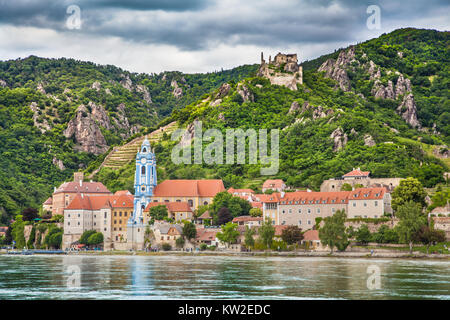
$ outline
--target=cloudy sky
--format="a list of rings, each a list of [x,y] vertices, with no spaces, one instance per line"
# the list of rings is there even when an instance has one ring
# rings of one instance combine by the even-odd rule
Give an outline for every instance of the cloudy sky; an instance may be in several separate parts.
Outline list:
[[[134,72],[158,73],[162,71],[175,70],[186,72],[205,72],[230,68],[244,64],[258,63],[261,50],[268,56],[280,52],[298,53],[300,61],[313,58],[345,46],[372,38],[401,27],[431,28],[441,30],[450,30],[450,0],[412,0],[406,1],[384,0],[251,0],[242,1],[232,0],[28,0],[0,0],[0,60],[16,59],[34,55],[45,57],[69,57],[104,64],[112,64]],[[374,11],[368,10],[369,5],[377,5],[380,10],[380,29],[375,28]]]

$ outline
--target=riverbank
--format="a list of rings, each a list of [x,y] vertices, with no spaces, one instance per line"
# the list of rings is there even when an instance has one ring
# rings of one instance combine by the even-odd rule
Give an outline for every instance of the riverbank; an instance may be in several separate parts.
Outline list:
[[[234,257],[238,256],[243,257],[317,257],[352,258],[377,258],[400,259],[437,259],[450,260],[450,254],[427,254],[416,252],[411,253],[407,252],[389,251],[375,250],[372,255],[370,251],[366,252],[334,252],[331,255],[329,251],[310,251],[306,252],[302,251],[292,252],[279,252],[269,251],[265,252],[261,251],[247,252],[219,251],[198,251],[194,252],[172,251],[160,251],[156,252],[134,251],[94,251],[72,252],[68,255],[79,255],[112,256],[122,255],[151,256],[162,256],[166,255],[185,256],[230,256]]]

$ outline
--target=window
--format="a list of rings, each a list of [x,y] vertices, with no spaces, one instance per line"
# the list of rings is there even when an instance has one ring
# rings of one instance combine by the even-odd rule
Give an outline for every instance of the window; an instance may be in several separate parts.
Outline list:
[[[332,213],[335,213],[335,208],[332,208]]]
[[[356,202],[353,202],[353,207],[356,207]]]
[[[320,209],[317,209],[317,213],[320,214]]]
[[[289,209],[288,212],[291,213],[292,213],[292,209]]]
[[[188,201],[189,206],[192,207],[193,207],[193,201],[194,200],[190,199]]]
[[[94,222],[94,226],[96,226],[96,222]]]
[[[204,205],[208,205],[208,201],[204,201]]]
[[[364,203],[364,207],[367,207],[367,203],[365,201]]]
[[[122,229],[123,228],[119,227],[119,231],[122,231]]]
[[[104,228],[104,231],[107,231],[107,228]]]
[[[70,226],[70,222],[68,222],[68,226]]]
[[[307,213],[310,214],[311,213],[311,209],[308,209]]]
[[[117,217],[117,212],[114,212],[114,217]]]
[[[302,213],[302,210],[300,209],[298,209],[298,213]]]
[[[124,217],[127,217],[127,212],[124,212]]]
[[[118,241],[118,236],[114,237],[116,238],[116,241]]]
[[[374,204],[375,207],[379,206],[378,205],[378,201],[375,201]]]
[[[80,224],[80,222],[78,222],[78,227]]]
[[[145,175],[146,171],[146,167],[144,166],[142,167],[141,168],[141,174],[144,175]]]
[[[70,218],[70,214],[68,214],[68,218]]]
[[[115,231],[118,229],[115,227],[112,229]]]
[[[117,220],[114,220],[114,224],[117,224]]]
[[[299,220],[298,223],[300,226],[302,224],[301,220]]]
[[[107,212],[105,210],[104,215],[105,220],[107,217]]]
[[[177,200],[175,201],[177,202],[181,202],[181,200],[179,199]]]
[[[119,212],[119,216],[122,217],[122,212]]]
[[[311,225],[311,220],[308,220],[308,225]]]
[[[170,201],[167,199],[164,201],[167,203]]]

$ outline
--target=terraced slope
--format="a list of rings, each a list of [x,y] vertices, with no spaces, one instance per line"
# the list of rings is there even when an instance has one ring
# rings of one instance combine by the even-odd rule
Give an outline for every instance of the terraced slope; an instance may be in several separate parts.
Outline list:
[[[124,166],[134,159],[138,150],[146,136],[141,136],[136,138],[128,143],[122,146],[114,148],[106,157],[102,164],[89,176],[89,178],[93,177],[102,167],[105,167],[114,169],[118,169]],[[178,128],[176,122],[172,122],[167,125],[156,130],[147,135],[147,137],[150,143],[155,142],[161,139],[164,132],[169,135]]]

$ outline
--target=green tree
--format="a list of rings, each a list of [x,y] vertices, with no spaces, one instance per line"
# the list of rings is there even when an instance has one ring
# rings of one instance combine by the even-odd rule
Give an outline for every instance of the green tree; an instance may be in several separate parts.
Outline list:
[[[366,224],[364,224],[357,230],[356,235],[356,241],[363,244],[367,244],[371,240],[371,236],[372,236],[368,227]]]
[[[21,215],[17,215],[15,220],[11,225],[12,233],[12,237],[15,242],[16,242],[15,247],[19,249],[23,249],[26,245],[26,241],[24,235],[24,225],[25,225]]]
[[[102,233],[101,232],[97,232],[89,236],[88,240],[88,244],[91,245],[98,245],[103,243],[104,239],[104,237]]]
[[[292,225],[291,225],[282,230],[281,239],[289,245],[296,244],[300,242],[304,238],[301,230],[298,226]]]
[[[262,217],[263,212],[262,211],[260,208],[251,208],[249,212],[250,216],[255,217]]]
[[[392,193],[392,208],[396,211],[400,207],[407,203],[407,202],[412,201],[419,204],[421,208],[426,207],[425,196],[426,198],[426,193],[421,183],[415,178],[410,177],[400,181],[399,185],[396,187]]]
[[[229,222],[233,220],[233,217],[229,209],[225,207],[222,207],[219,211],[217,215],[217,225],[222,225]]]
[[[237,231],[237,229],[238,225],[231,222],[229,222],[222,226],[221,230],[222,231],[217,233],[217,237],[222,243],[226,243],[228,247],[232,243],[236,242],[237,238],[239,235],[239,231]]]
[[[410,254],[412,254],[413,246],[413,242],[415,239],[415,235],[427,222],[426,216],[422,212],[420,204],[416,203],[412,201],[409,201],[398,207],[396,215],[400,220],[397,226],[398,231],[400,240],[408,244],[409,242]]]
[[[25,208],[22,213],[23,221],[31,221],[38,217],[38,210],[34,208]]]
[[[172,247],[169,243],[163,243],[162,245],[162,249],[165,251],[169,251],[173,248]]]
[[[185,243],[185,241],[183,237],[180,237],[176,239],[175,244],[176,242],[176,247],[179,248],[183,248]]]
[[[164,205],[156,205],[158,206],[151,207],[149,213],[150,213],[150,217],[155,220],[163,220],[166,218],[168,218],[168,211],[166,206]]]
[[[345,249],[348,244],[348,240],[347,235],[345,231],[346,230],[345,226],[346,214],[344,210],[338,210],[335,214],[324,219],[324,224],[319,230],[319,237],[323,245],[328,245],[330,248],[332,254],[334,247],[341,251],[345,250]]]
[[[260,227],[258,231],[261,240],[263,244],[266,248],[270,248],[275,234],[275,229],[270,218],[267,218]]]
[[[341,191],[352,191],[353,188],[351,184],[347,183],[344,183],[341,187]]]
[[[191,222],[186,222],[183,227],[182,232],[184,237],[190,241],[191,240],[196,238],[197,233],[195,225]]]
[[[446,236],[444,231],[435,229],[425,225],[422,225],[419,230],[415,233],[414,237],[414,241],[415,240],[424,244],[427,248],[427,255],[429,252],[429,247],[434,243],[444,242],[446,240]]]
[[[244,234],[245,240],[244,238],[244,243],[247,248],[251,248],[254,247],[255,243],[254,236],[256,233],[257,232],[253,229],[247,226],[246,225],[246,230]]]
[[[94,230],[85,230],[81,236],[80,237],[79,242],[80,244],[89,245],[89,237],[97,232]]]

